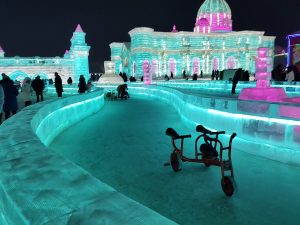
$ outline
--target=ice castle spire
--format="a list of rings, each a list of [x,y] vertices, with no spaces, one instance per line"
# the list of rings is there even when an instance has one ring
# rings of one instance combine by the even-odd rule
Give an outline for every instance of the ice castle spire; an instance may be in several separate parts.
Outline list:
[[[74,59],[75,60],[74,69],[75,74],[74,77],[75,81],[79,80],[80,75],[84,75],[85,79],[88,80],[90,76],[89,73],[89,65],[88,58],[89,54],[90,46],[88,46],[85,40],[86,35],[80,25],[81,24],[78,24],[75,30],[71,39],[71,47],[69,53],[70,57]]]
[[[64,54],[64,58],[69,58],[70,54],[69,56],[69,50],[66,50]]]
[[[82,28],[80,24],[78,24],[76,28],[75,32],[83,32]]]

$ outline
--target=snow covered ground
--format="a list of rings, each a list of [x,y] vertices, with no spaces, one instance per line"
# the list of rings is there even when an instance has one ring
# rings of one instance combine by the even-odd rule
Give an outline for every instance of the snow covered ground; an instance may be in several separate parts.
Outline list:
[[[234,225],[299,224],[298,213],[300,206],[299,188],[300,184],[300,168],[258,157],[240,151],[238,146],[233,142],[233,162],[237,191],[232,198],[226,197],[221,188],[221,175],[219,167],[207,167],[197,164],[183,164],[183,170],[175,174],[170,167],[163,167],[164,163],[168,162],[171,149],[170,138],[165,135],[166,128],[173,127],[181,134],[192,134],[192,139],[188,140],[185,145],[188,156],[192,154],[196,133],[187,128],[176,111],[168,104],[156,100],[138,96],[133,96],[127,101],[116,101],[106,102],[104,108],[98,113],[69,128],[55,139],[50,148],[79,165],[101,181],[111,186],[122,193],[180,224],[223,224]]]

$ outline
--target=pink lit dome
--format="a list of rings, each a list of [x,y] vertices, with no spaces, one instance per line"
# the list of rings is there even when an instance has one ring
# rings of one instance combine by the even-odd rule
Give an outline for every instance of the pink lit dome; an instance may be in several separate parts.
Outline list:
[[[195,26],[194,31],[197,32],[205,33],[210,32],[214,33],[215,32],[230,32],[232,31],[232,27],[231,10],[229,6],[225,0],[205,0],[205,1],[201,6],[198,12]],[[208,23],[210,24],[205,23],[205,18]]]

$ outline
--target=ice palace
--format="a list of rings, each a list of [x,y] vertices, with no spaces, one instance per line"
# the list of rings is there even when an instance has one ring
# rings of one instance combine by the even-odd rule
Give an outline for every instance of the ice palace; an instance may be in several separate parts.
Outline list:
[[[132,75],[148,77],[144,83],[128,83],[130,100],[105,101],[106,93],[116,89],[116,84],[95,83],[95,91],[77,96],[77,89],[69,88],[68,92],[74,95],[57,100],[53,99],[25,108],[0,126],[0,172],[0,224],[6,225],[17,224],[62,225],[133,224],[250,224],[299,224],[298,211],[300,204],[299,190],[300,180],[300,127],[298,97],[300,93],[298,85],[286,83],[272,85],[269,81],[274,40],[272,36],[269,41],[263,41],[247,54],[246,45],[249,34],[248,48],[252,45],[250,34],[241,33],[246,36],[239,41],[246,44],[240,54],[244,57],[228,56],[227,48],[207,49],[205,57],[194,63],[193,49],[180,56],[181,49],[166,49],[161,62],[154,50],[149,54],[150,46],[144,46],[125,52],[128,58],[111,56],[117,72],[125,71]],[[226,135],[221,135],[221,141],[227,145],[230,135],[235,132],[238,136],[233,140],[232,153],[235,187],[233,196],[229,198],[222,192],[220,167],[182,163],[182,171],[174,173],[170,167],[165,167],[173,150],[170,138],[166,134],[166,129],[171,126],[181,135],[192,134],[191,139],[185,140],[186,155],[193,157],[194,141],[197,136],[196,127],[200,124],[213,131],[226,131]],[[197,73],[202,69],[209,70],[214,68],[225,69],[233,65],[256,70],[257,82],[240,82],[237,87],[237,95],[230,95],[231,83],[224,81],[186,81],[178,79],[167,82],[151,79],[168,71],[178,75],[184,69]],[[229,6],[224,0],[206,0],[199,10],[194,36],[216,38],[220,35],[224,38],[231,33],[231,18]],[[276,98],[267,98],[263,93],[271,93],[275,88]],[[174,32],[174,38],[193,34]],[[141,34],[142,37],[152,38],[162,34]],[[191,53],[193,64],[186,60],[186,54]],[[243,93],[250,99],[241,100]],[[210,11],[216,8],[226,11]],[[140,28],[151,33],[149,29]],[[157,67],[153,60],[157,60]]]

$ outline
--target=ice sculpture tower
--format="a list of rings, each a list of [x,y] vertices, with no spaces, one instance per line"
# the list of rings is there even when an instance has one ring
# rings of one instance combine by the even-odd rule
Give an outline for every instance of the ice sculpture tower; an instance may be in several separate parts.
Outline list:
[[[273,67],[273,60],[270,53],[270,49],[268,48],[263,48],[263,47],[258,49],[258,56],[256,62],[256,72],[255,76],[257,81],[256,84],[256,88],[244,88],[241,93],[239,97],[240,100],[261,100],[273,102],[280,102],[287,98],[286,94],[283,88],[272,88],[270,85],[271,76],[271,72]]]
[[[194,30],[194,32],[205,33],[226,32],[230,32],[232,31],[232,27],[231,10],[229,6],[225,0],[206,0],[202,5],[199,10],[197,15],[196,22]]]
[[[69,55],[70,53],[70,57],[74,59],[74,80],[77,82],[79,79],[80,75],[83,75],[87,81],[89,78],[89,67],[88,58],[89,54],[90,46],[88,46],[85,40],[85,35],[86,35],[83,31],[80,25],[78,24],[76,29],[71,39],[71,46],[70,50],[67,55],[66,53],[65,56]]]

